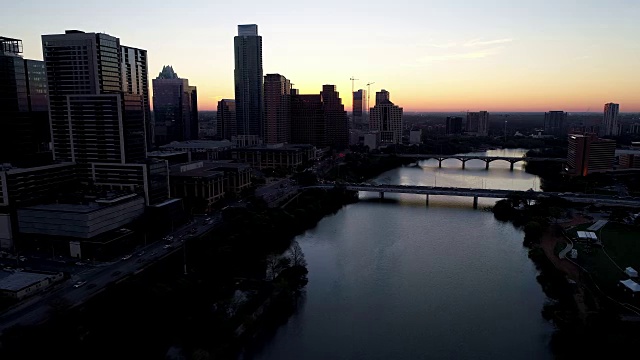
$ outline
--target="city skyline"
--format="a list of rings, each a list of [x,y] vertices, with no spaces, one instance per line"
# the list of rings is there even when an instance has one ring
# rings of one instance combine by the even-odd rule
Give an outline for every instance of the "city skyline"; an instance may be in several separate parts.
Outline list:
[[[388,20],[386,5],[355,2],[347,4],[330,1],[316,4],[313,12],[297,10],[283,1],[277,3],[228,4],[227,15],[210,25],[210,15],[217,13],[216,4],[195,0],[190,7],[146,1],[126,4],[131,11],[147,14],[141,22],[130,22],[119,16],[114,16],[126,3],[117,1],[111,8],[97,10],[97,5],[57,7],[35,13],[32,9],[42,7],[34,0],[14,4],[13,15],[5,21],[4,35],[24,40],[24,58],[42,59],[40,35],[58,33],[71,29],[105,33],[128,40],[132,46],[147,50],[149,58],[149,73],[156,74],[168,63],[181,70],[181,75],[198,84],[201,110],[215,110],[218,99],[234,97],[233,64],[233,37],[239,24],[258,24],[264,43],[264,73],[283,73],[294,80],[301,93],[309,93],[325,84],[335,84],[340,92],[347,93],[351,88],[350,76],[358,78],[355,89],[364,88],[367,82],[375,82],[372,92],[387,88],[407,111],[530,111],[543,112],[557,107],[569,112],[599,112],[605,102],[621,103],[621,112],[640,112],[640,101],[634,95],[634,85],[640,81],[640,76],[632,65],[640,61],[640,49],[633,36],[640,32],[640,25],[635,21],[640,13],[640,4],[619,0],[607,2],[587,1],[579,6],[542,1],[516,7],[504,0],[470,5],[463,1],[411,3],[396,4],[404,13],[395,20]],[[188,18],[193,26],[185,27],[178,22],[156,22],[165,15]],[[250,17],[240,9],[249,5],[255,10]],[[616,17],[601,17],[611,9],[616,9]],[[345,108],[351,109],[351,96],[345,96]],[[484,25],[479,28],[476,20],[481,18]],[[368,11],[360,11],[365,4]]]

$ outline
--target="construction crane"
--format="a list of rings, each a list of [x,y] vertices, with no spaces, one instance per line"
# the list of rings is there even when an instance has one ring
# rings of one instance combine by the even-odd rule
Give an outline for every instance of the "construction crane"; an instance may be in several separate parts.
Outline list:
[[[359,80],[360,79],[356,79],[353,75],[350,79],[352,82],[352,94],[353,94],[355,90],[354,89],[355,81]]]
[[[367,114],[369,114],[370,104],[370,94],[371,94],[370,90],[370,86],[374,84],[375,84],[375,82],[371,82],[366,84],[367,88]]]

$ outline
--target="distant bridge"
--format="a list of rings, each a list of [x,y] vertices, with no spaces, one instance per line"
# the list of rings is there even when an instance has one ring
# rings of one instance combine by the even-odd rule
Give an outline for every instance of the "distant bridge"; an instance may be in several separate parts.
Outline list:
[[[489,164],[494,161],[502,160],[510,163],[510,170],[513,170],[515,163],[522,162],[538,162],[545,161],[549,162],[566,163],[566,158],[552,158],[530,157],[514,157],[471,155],[446,155],[432,154],[434,155],[426,154],[396,154],[395,156],[403,158],[410,158],[420,160],[436,159],[439,163],[439,168],[442,168],[442,161],[448,159],[456,159],[462,161],[462,169],[465,169],[466,162],[470,160],[483,160],[486,164],[486,169],[489,169]]]
[[[377,192],[380,194],[380,198],[384,198],[385,193],[421,194],[426,196],[426,203],[428,206],[429,200],[429,195],[439,195],[452,196],[473,197],[473,206],[477,210],[478,202],[478,198],[506,198],[510,195],[516,195],[527,200],[535,200],[556,197],[564,199],[573,202],[613,206],[636,207],[640,207],[640,198],[634,197],[625,197],[605,195],[570,193],[540,192],[531,190],[527,191],[492,189],[461,188],[453,187],[418,186],[410,185],[386,185],[356,184],[346,183],[337,185],[331,184],[327,184],[312,186],[308,188],[331,189],[338,186],[347,190],[354,191]]]

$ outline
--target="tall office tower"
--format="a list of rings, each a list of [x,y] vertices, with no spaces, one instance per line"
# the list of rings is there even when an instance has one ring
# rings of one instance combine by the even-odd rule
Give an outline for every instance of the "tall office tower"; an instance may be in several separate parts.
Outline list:
[[[363,122],[363,118],[366,111],[366,90],[360,89],[353,93],[353,98],[352,113],[355,123]]]
[[[616,142],[613,140],[599,138],[594,134],[587,134],[585,135],[569,135],[568,142],[567,162],[569,173],[579,176],[587,176],[588,174],[607,171],[612,169],[615,157]]]
[[[237,135],[255,135],[263,138],[263,102],[264,98],[262,52],[262,37],[258,35],[258,25],[238,25],[238,36],[234,36],[234,52],[235,66],[234,70],[235,90],[236,109]]]
[[[142,103],[144,112],[145,134],[146,149],[151,150],[153,143],[153,129],[150,108],[148,76],[148,64],[147,51],[141,49],[125,46],[121,46],[121,66],[124,94],[142,95]]]
[[[287,143],[291,142],[291,88],[290,81],[283,76],[278,74],[266,74],[264,81],[264,109],[265,113],[264,120],[264,143],[269,144]]]
[[[51,161],[51,153],[49,149],[50,136],[48,110],[48,92],[43,61],[23,59],[22,54],[22,40],[0,37],[0,163],[11,163],[15,166],[29,166],[42,165]]]
[[[447,117],[446,122],[446,134],[448,135],[461,134],[463,130],[462,123],[463,125],[463,118],[461,117],[457,117],[453,116],[455,117]]]
[[[566,124],[567,117],[567,113],[563,111],[551,111],[546,113],[545,112],[544,127],[544,131],[546,135],[553,135],[558,137],[567,135],[567,122]]]
[[[325,134],[324,117],[322,98],[320,94],[301,95],[297,93],[297,89],[293,89],[291,99],[291,123],[292,143],[297,144],[310,144],[320,148],[327,146],[323,135]]]
[[[171,66],[164,66],[157,78],[152,80],[153,92],[155,145],[159,146],[175,141],[179,141],[194,140],[198,139],[198,120],[197,97],[197,90],[195,86],[190,86],[188,79],[179,78]]]
[[[479,112],[471,112],[467,113],[466,129],[466,133],[478,136],[488,136],[489,120],[489,113],[486,111],[481,111]]]
[[[603,125],[601,129],[601,136],[615,136],[619,135],[619,127],[618,120],[619,108],[619,104],[611,103],[607,103],[604,107],[604,118]]]
[[[223,99],[218,102],[216,118],[217,118],[217,131],[216,138],[220,140],[231,140],[231,138],[237,135],[236,128],[236,105],[235,100],[231,99]]]
[[[349,134],[348,117],[338,93],[335,85],[323,85],[323,89],[320,95],[321,95],[324,115],[325,141],[326,145],[337,150],[342,150],[348,147],[349,143]]]
[[[402,141],[403,119],[403,108],[393,104],[390,100],[389,92],[383,90],[376,93],[376,105],[370,110],[369,131],[377,131],[380,135],[380,144],[400,144]]]

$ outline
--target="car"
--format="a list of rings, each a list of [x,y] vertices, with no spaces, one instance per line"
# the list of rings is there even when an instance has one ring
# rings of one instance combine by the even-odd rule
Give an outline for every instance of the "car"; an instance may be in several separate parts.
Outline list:
[[[76,262],[75,265],[79,266],[83,266],[87,264],[83,262]]]
[[[156,253],[155,251],[150,254],[152,256],[153,256],[157,255],[157,251]]]
[[[143,256],[145,253],[144,249],[143,251],[141,251],[136,255],[139,256]]]
[[[172,248],[172,245],[165,245],[164,244],[163,249],[168,249]]]
[[[22,256],[20,256],[19,259],[19,261],[25,261],[28,259],[26,257]]]
[[[76,282],[73,286],[74,288],[78,288],[84,286],[86,283],[86,281],[80,281]]]
[[[124,256],[123,255],[122,260],[127,260],[133,256],[130,254]]]
[[[211,220],[211,218],[209,217],[208,217],[203,220],[207,222]]]

